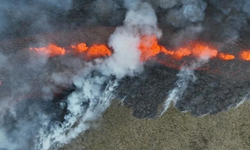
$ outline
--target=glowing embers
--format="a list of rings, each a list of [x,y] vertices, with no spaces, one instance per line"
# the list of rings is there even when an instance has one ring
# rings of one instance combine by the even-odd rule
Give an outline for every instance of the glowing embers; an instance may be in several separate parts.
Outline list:
[[[74,49],[75,52],[79,54],[80,53],[84,55],[85,57],[85,59],[89,60],[97,58],[102,57],[110,56],[112,54],[108,47],[106,45],[102,44],[95,44],[89,47],[84,43],[80,43],[76,45],[71,45],[71,48]]]
[[[247,50],[240,52],[240,56],[243,60],[250,61],[250,50]]]
[[[218,56],[219,59],[224,60],[231,60],[235,59],[235,56],[230,54],[223,53],[219,53]]]
[[[30,48],[30,50],[32,50],[42,54],[49,55],[47,56],[52,57],[60,55],[64,55],[66,54],[66,50],[65,49],[58,46],[54,44],[50,44],[46,47],[34,48]]]

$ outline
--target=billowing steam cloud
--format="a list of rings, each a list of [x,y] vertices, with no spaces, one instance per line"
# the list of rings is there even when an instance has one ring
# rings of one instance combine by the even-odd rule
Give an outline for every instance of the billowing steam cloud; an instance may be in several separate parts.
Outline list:
[[[120,79],[126,76],[135,76],[143,70],[143,65],[140,59],[140,52],[138,48],[141,36],[145,34],[161,36],[161,32],[157,27],[157,18],[153,8],[147,2],[134,1],[129,3],[125,2],[125,6],[128,10],[124,21],[124,25],[117,28],[110,38],[108,45],[114,49],[114,54],[106,59],[96,59],[94,63],[93,62],[85,63],[82,71],[78,71],[77,76],[71,78],[76,87],[76,91],[70,94],[66,101],[59,102],[59,106],[67,112],[63,118],[63,122],[59,123],[52,121],[54,117],[49,114],[44,113],[44,110],[37,109],[39,104],[23,104],[27,105],[29,111],[26,113],[27,117],[36,114],[36,119],[26,120],[25,116],[22,118],[16,114],[16,109],[20,111],[27,110],[17,108],[13,110],[13,117],[19,122],[15,124],[21,126],[13,133],[13,137],[18,137],[18,141],[9,139],[10,134],[6,131],[2,133],[2,139],[8,143],[13,142],[18,144],[5,145],[1,146],[8,149],[31,149],[29,148],[46,150],[52,148],[50,147],[57,148],[63,144],[67,143],[81,133],[87,130],[91,125],[91,121],[97,119],[109,105],[113,97],[112,93]],[[69,84],[64,81],[65,73],[52,73],[51,76],[55,83],[60,85]],[[27,69],[35,69],[36,65],[46,64],[46,56],[37,63],[33,63],[27,65]],[[49,95],[51,90],[54,91],[52,86],[45,87],[41,90]],[[27,134],[28,130],[35,133],[31,133],[28,138],[21,138]],[[26,93],[31,90],[27,84]],[[34,105],[32,110],[28,105]],[[38,139],[34,138],[39,134]],[[31,62],[35,60],[32,58]],[[33,138],[37,139],[32,141]],[[48,99],[50,97],[44,97]]]
[[[153,8],[147,3],[138,2],[127,4],[128,9],[123,26],[117,28],[110,38],[109,44],[114,50],[114,54],[105,60],[96,60],[97,65],[88,64],[87,68],[84,68],[83,73],[78,76],[74,82],[77,87],[77,92],[73,92],[67,99],[67,109],[69,113],[63,118],[65,119],[64,123],[54,128],[47,134],[43,130],[39,147],[41,149],[48,149],[51,145],[54,146],[67,143],[73,138],[74,138],[79,134],[87,130],[90,126],[89,121],[96,119],[109,105],[112,98],[112,92],[117,85],[117,81],[125,76],[133,76],[142,71],[142,64],[140,61],[140,52],[138,49],[139,42],[142,34],[155,34],[160,36],[161,34],[157,27],[157,20]],[[99,75],[92,77],[93,71],[96,71]],[[114,80],[110,82],[110,76],[114,76]],[[108,82],[106,87],[103,89],[104,82]]]

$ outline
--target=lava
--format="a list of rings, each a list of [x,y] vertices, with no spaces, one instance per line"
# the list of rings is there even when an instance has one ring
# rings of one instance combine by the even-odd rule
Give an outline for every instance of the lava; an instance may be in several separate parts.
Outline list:
[[[172,54],[172,53],[163,47],[159,45],[158,44],[157,38],[154,36],[143,36],[141,39],[139,47],[138,47],[141,52],[141,58],[140,56],[141,61],[145,61],[152,57],[153,57],[162,52],[166,54]]]
[[[71,45],[71,47],[76,53],[77,54],[82,54],[86,57],[83,57],[87,60],[90,60],[101,57],[106,57],[111,55],[112,54],[110,50],[106,45],[102,44],[95,44],[89,47],[85,44],[87,43],[80,43],[76,45]]]
[[[87,54],[87,59],[89,60],[97,58],[102,57],[110,56],[112,54],[108,47],[106,45],[102,44],[96,45],[98,44],[95,44],[93,45],[88,49]]]
[[[141,61],[145,61],[149,59],[154,57],[160,53],[164,53],[166,55],[170,55],[177,59],[180,59],[191,54],[191,51],[185,48],[179,48],[178,50],[174,51],[170,51],[163,47],[158,44],[158,41],[156,36],[143,36],[141,39],[140,44],[138,48],[141,52]]]
[[[182,59],[182,58],[191,54],[191,51],[188,49],[184,47],[182,48],[182,47],[177,50],[173,51],[172,52],[172,56],[176,59]]]
[[[138,47],[141,53],[140,60],[144,62],[150,59],[157,59],[157,54],[163,54],[171,57],[177,60],[183,59],[183,58],[188,56],[201,59],[218,58],[225,61],[231,60],[235,59],[235,56],[231,54],[221,53],[214,47],[209,44],[202,42],[192,42],[189,44],[178,48],[173,50],[170,50],[157,43],[159,42],[155,35],[145,35],[141,37]],[[62,47],[60,47],[55,44],[50,44],[46,47],[34,48],[29,49],[34,51],[48,55],[51,57],[56,56],[64,55],[69,52],[77,55],[83,56],[84,59],[89,61],[97,58],[106,57],[112,55],[112,51],[104,44],[94,44],[89,46],[85,43],[79,43],[74,45],[70,45],[71,50],[67,51]],[[240,52],[240,58],[250,62],[250,50]]]
[[[250,61],[250,50],[247,50],[240,52],[240,56],[243,60]]]
[[[65,55],[66,51],[65,49],[54,44],[50,44],[46,47],[34,48],[30,48],[30,50],[34,50],[35,51],[42,54],[49,55],[49,57],[52,57],[61,55]]]
[[[235,59],[235,56],[230,54],[223,53],[219,53],[218,56],[219,59],[224,60],[231,60]]]
[[[194,46],[191,47],[191,52],[193,56],[194,54],[194,56],[199,58],[200,59],[215,58],[217,55],[218,51],[214,48],[204,43],[195,43]]]
[[[160,53],[164,53],[166,55],[171,55],[173,58],[178,59],[178,60],[183,58],[183,57],[191,55],[200,58],[213,58],[217,56],[218,51],[214,48],[204,43],[195,43],[187,46],[181,47],[173,51],[168,50],[162,46],[159,45],[156,36],[143,36],[141,39],[139,47],[139,49],[141,52],[141,60],[144,61],[154,57],[155,56]]]
[[[76,52],[80,53],[84,52],[88,50],[88,48],[86,44],[87,43],[80,43],[76,45],[71,45],[71,48],[75,50]]]

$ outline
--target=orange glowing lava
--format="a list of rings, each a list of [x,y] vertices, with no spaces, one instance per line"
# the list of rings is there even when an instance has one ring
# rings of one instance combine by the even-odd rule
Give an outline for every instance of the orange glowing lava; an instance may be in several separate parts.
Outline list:
[[[65,49],[58,46],[54,44],[50,44],[46,47],[34,48],[30,48],[30,50],[33,50],[40,53],[47,55],[49,55],[49,57],[52,57],[60,55],[65,55],[66,51]]]
[[[96,45],[98,44],[95,44],[91,46],[87,51],[87,58],[88,60],[91,59],[102,57],[110,56],[112,54],[108,47],[106,45],[102,44]]]
[[[243,60],[250,61],[250,50],[247,50],[240,52],[240,56]]]
[[[140,56],[141,61],[145,61],[155,56],[160,53],[164,53],[166,55],[174,55],[175,52],[174,51],[170,51],[165,48],[164,47],[159,45],[158,42],[157,37],[155,36],[143,36],[141,39],[139,47],[139,49],[141,52],[141,58]],[[177,54],[175,55],[179,55],[181,54]],[[178,57],[180,56],[175,56]]]
[[[223,53],[219,53],[218,56],[219,59],[226,60],[231,60],[235,59],[235,56],[230,54]]]
[[[143,36],[141,39],[140,43],[139,48],[141,52],[141,60],[144,61],[154,57],[155,56],[160,53],[163,53],[167,55],[171,55],[174,58],[179,60],[186,56],[192,55],[199,58],[213,58],[217,56],[218,51],[214,48],[204,43],[197,43],[189,45],[185,47],[181,47],[177,49],[174,51],[170,51],[165,48],[164,47],[159,45],[156,36]]]
[[[88,50],[88,48],[86,44],[87,43],[80,43],[76,45],[71,45],[71,48],[75,50],[80,53],[84,52]]]
[[[158,45],[157,38],[154,36],[143,36],[141,39],[140,43],[139,48],[141,52],[141,61],[143,61],[147,60],[152,57],[156,56],[158,54],[162,51],[161,47]]]
[[[154,35],[144,35],[141,39],[138,48],[141,52],[140,61],[146,61],[150,59],[157,59],[157,54],[163,54],[171,57],[177,60],[183,59],[185,57],[189,56],[197,58],[202,59],[218,58],[226,61],[235,59],[235,56],[231,54],[219,53],[217,49],[213,47],[209,44],[202,42],[192,42],[189,44],[178,48],[174,50],[169,50],[158,43],[158,38]],[[69,45],[72,49],[68,51],[63,48],[58,46],[55,44],[50,44],[46,47],[34,48],[29,49],[51,56],[50,57],[61,55],[65,55],[67,51],[67,53],[71,53],[75,55],[78,55],[89,61],[90,60],[102,57],[106,57],[112,55],[112,51],[104,44],[94,44],[88,47],[86,43],[80,43],[73,45]],[[250,50],[240,52],[240,57],[246,61],[250,61]]]
[[[181,48],[177,49],[177,50],[173,52],[173,57],[176,59],[182,59],[182,58],[191,54],[191,51],[189,49],[185,48]]]
[[[193,45],[191,49],[192,49],[192,55],[193,55],[201,59],[206,58],[204,59],[209,58],[213,58],[217,56],[218,51],[214,48],[204,43],[197,43]]]

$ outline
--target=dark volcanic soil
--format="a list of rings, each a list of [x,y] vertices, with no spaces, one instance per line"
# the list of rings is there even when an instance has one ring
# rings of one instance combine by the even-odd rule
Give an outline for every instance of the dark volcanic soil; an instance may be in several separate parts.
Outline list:
[[[193,115],[198,116],[206,114],[213,114],[237,105],[241,101],[243,100],[249,91],[249,81],[245,80],[236,80],[227,78],[223,78],[223,76],[219,76],[215,74],[208,73],[205,71],[196,70],[194,73],[197,79],[195,82],[190,81],[187,88],[181,97],[177,102],[176,106],[179,110],[184,111],[189,111]],[[156,64],[153,66],[146,66],[145,70],[142,74],[137,77],[131,78],[126,78],[122,80],[120,86],[118,90],[118,96],[120,99],[124,99],[125,106],[132,107],[133,111],[133,115],[139,118],[146,118],[155,117],[157,114],[157,109],[167,98],[169,92],[176,86],[176,82],[179,78],[175,75],[180,71],[173,69]]]

